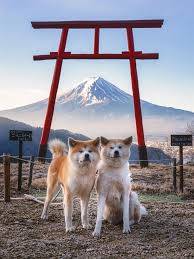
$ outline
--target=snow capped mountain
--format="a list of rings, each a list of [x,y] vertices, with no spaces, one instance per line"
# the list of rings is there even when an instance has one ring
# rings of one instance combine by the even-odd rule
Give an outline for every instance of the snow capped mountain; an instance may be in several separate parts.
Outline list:
[[[93,132],[99,129],[109,135],[113,132],[115,137],[117,133],[120,136],[129,134],[129,129],[134,132],[135,132],[133,97],[120,89],[111,83],[100,77],[91,77],[84,80],[75,88],[57,97],[56,101],[52,127],[55,128],[66,128],[72,131],[78,131],[90,136],[94,135]],[[143,116],[144,126],[145,130],[150,134],[175,132],[184,130],[188,122],[194,120],[194,113],[169,107],[165,107],[157,105],[141,100],[141,104]],[[48,98],[44,100],[28,105],[4,111],[0,111],[0,115],[12,119],[17,120],[34,125],[42,126],[43,124],[48,102]]]
[[[80,107],[84,106],[100,104],[106,104],[111,102],[128,103],[129,101],[129,95],[112,84],[100,77],[91,77],[86,79],[82,82],[75,88],[67,93],[58,97],[56,103],[60,105],[66,103],[70,102],[74,102],[76,104]]]

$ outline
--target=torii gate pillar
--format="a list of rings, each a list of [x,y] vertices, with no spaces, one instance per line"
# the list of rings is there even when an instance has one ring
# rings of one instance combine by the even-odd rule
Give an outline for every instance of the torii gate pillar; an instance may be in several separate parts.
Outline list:
[[[58,50],[58,56],[56,60],[53,77],[50,92],[47,110],[44,124],[40,143],[39,150],[39,155],[38,155],[40,159],[45,158],[47,150],[47,144],[51,127],[54,110],[56,97],[60,78],[63,60],[62,55],[64,53],[67,40],[68,30],[69,29],[63,29],[61,35],[60,42]]]
[[[141,107],[139,89],[138,78],[136,62],[136,59],[132,57],[129,61],[130,61],[130,66],[131,80],[133,96],[134,108],[135,116],[136,128],[138,145],[139,157],[142,160],[140,161],[141,167],[147,167],[148,165],[148,159],[146,145],[145,146],[144,131],[143,127],[142,114]],[[134,56],[135,49],[134,48],[134,40],[132,28],[127,28],[127,32],[128,48],[130,53]]]
[[[43,159],[46,155],[47,147],[47,143],[49,136],[51,126],[55,103],[61,71],[63,59],[125,59],[129,60],[130,66],[132,89],[133,95],[135,116],[140,164],[142,168],[148,166],[148,162],[147,151],[145,143],[143,126],[141,109],[139,89],[137,72],[136,59],[158,59],[158,53],[142,53],[142,51],[135,51],[133,33],[133,28],[159,28],[163,25],[163,20],[133,20],[131,21],[69,21],[47,22],[31,22],[34,29],[62,29],[61,37],[58,52],[51,52],[47,55],[37,55],[33,56],[34,60],[46,60],[55,59],[56,61],[50,93],[47,111],[40,144],[39,151],[39,157]],[[127,33],[128,47],[128,51],[117,54],[103,53],[104,54],[99,53],[99,43],[100,29],[103,28],[125,28]],[[95,29],[94,38],[94,49],[92,54],[73,54],[70,52],[65,52],[65,48],[66,44],[68,31],[70,29]]]

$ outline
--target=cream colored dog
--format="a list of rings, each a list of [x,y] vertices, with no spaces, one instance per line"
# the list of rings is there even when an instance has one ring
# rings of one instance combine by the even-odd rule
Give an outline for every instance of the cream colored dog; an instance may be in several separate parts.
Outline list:
[[[138,200],[138,197],[136,193],[131,191],[131,175],[129,171],[129,166],[128,162],[130,154],[130,148],[132,141],[132,137],[127,138],[123,140],[119,139],[109,140],[103,137],[100,138],[101,148],[101,160],[98,168],[99,174],[96,181],[96,188],[98,196],[98,203],[96,225],[92,236],[100,236],[102,223],[103,218],[113,224],[117,224],[123,221],[123,233],[130,233],[130,224],[137,222],[141,219],[141,215],[147,210],[143,207]]]
[[[86,141],[80,141],[69,138],[68,142],[69,148],[68,154],[64,154],[67,149],[64,143],[57,139],[50,142],[49,145],[50,150],[53,155],[53,158],[48,170],[47,181],[47,193],[45,202],[44,207],[41,218],[46,220],[48,213],[48,208],[51,201],[56,191],[58,186],[61,185],[63,190],[64,198],[64,212],[65,216],[66,232],[71,231],[75,229],[72,224],[72,214],[73,198],[76,196],[80,198],[81,202],[81,219],[83,228],[89,228],[89,224],[87,214],[88,204],[91,191],[94,185],[97,168],[97,164],[99,160],[99,153],[98,148],[99,142],[99,138],[94,140]]]

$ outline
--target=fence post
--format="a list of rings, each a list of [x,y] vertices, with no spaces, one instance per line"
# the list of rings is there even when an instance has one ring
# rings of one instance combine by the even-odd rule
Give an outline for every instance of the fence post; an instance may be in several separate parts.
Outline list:
[[[18,191],[21,191],[22,187],[22,162],[21,158],[22,159],[23,152],[22,148],[23,150],[23,143],[20,139],[19,141],[19,152],[18,167]]]
[[[10,202],[10,157],[9,155],[5,155],[5,153],[3,158],[4,168],[4,201],[6,202]]]
[[[32,187],[31,186],[32,180],[33,169],[34,165],[34,156],[31,156],[30,161],[30,168],[29,175],[28,188]]]
[[[179,146],[179,164],[180,178],[180,185],[179,189],[180,187],[180,192],[183,193],[184,185],[184,180],[183,173],[184,175],[183,170],[183,146]]]
[[[177,190],[177,180],[176,175],[177,177],[176,172],[176,158],[171,159],[174,161],[172,161],[173,169],[172,167],[173,179],[173,187],[175,193]]]

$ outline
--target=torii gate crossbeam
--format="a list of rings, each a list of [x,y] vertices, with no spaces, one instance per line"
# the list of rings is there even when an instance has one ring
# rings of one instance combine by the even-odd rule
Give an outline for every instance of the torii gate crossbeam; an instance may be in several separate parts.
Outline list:
[[[72,21],[32,22],[32,27],[35,29],[62,29],[58,52],[51,52],[45,55],[37,55],[33,56],[33,60],[50,60],[54,59],[56,60],[52,83],[49,98],[48,106],[44,125],[39,150],[39,157],[45,158],[47,147],[47,143],[50,131],[56,98],[61,71],[63,59],[125,59],[129,60],[130,66],[131,79],[133,96],[138,145],[140,164],[143,167],[148,166],[147,150],[145,143],[143,126],[141,109],[139,89],[137,70],[136,59],[159,59],[159,53],[142,53],[142,51],[135,51],[134,43],[133,30],[135,28],[160,28],[163,24],[163,20],[124,20],[120,21]],[[108,53],[99,53],[99,45],[100,29],[103,28],[124,28],[126,29],[128,45],[128,51],[116,54]],[[94,29],[94,51],[90,54],[73,54],[70,52],[65,52],[68,32],[69,29]]]

